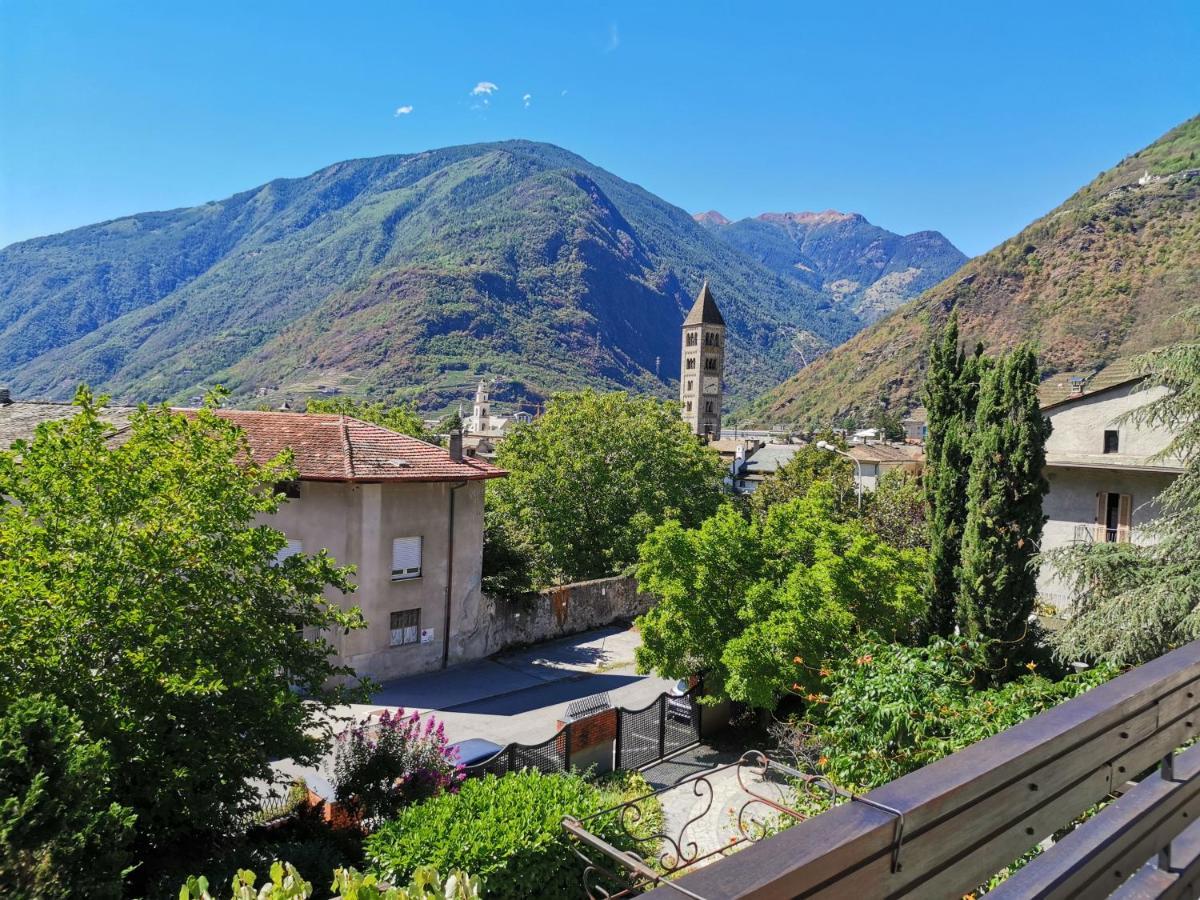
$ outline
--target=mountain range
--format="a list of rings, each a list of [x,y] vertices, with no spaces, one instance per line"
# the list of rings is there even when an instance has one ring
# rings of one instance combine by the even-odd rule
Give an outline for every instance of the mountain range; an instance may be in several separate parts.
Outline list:
[[[219,382],[230,388],[236,402],[274,403],[316,392],[405,397],[430,410],[452,406],[482,374],[497,378],[499,400],[536,402],[558,390],[588,386],[635,389],[669,396],[680,365],[679,326],[704,278],[708,278],[729,326],[727,383],[734,401],[759,395],[863,326],[852,304],[840,303],[807,279],[782,274],[698,223],[685,211],[559,147],[511,140],[337,163],[303,178],[283,179],[198,207],[133,215],[0,249],[0,376],[19,396],[66,398],[82,380],[120,400],[184,400]]]
[[[918,404],[931,333],[954,309],[959,312],[960,330],[968,344],[981,341],[994,352],[1027,340],[1037,342],[1045,378],[1063,372],[1092,373],[1121,357],[1169,344],[1191,332],[1182,312],[1200,304],[1200,116],[1178,126],[1146,148],[1125,158],[1012,238],[966,264],[961,270],[815,362],[738,414],[771,422],[823,423],[854,413],[867,416],[883,407],[902,412]]]
[[[828,210],[824,212],[767,213],[733,222],[715,210],[695,215],[696,220],[725,241],[780,274],[793,279],[852,309],[865,322],[871,323],[955,272],[966,262],[967,257],[937,231],[924,231],[904,236],[871,224],[860,214]]]

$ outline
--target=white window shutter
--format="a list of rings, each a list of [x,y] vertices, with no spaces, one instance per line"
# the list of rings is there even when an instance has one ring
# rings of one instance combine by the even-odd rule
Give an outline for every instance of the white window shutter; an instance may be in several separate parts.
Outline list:
[[[421,573],[422,555],[422,537],[416,537],[398,538],[393,540],[392,561],[392,580],[397,580],[420,577]]]
[[[288,539],[285,547],[279,549],[276,554],[276,564],[280,564],[289,557],[299,554],[303,552],[303,541]]]

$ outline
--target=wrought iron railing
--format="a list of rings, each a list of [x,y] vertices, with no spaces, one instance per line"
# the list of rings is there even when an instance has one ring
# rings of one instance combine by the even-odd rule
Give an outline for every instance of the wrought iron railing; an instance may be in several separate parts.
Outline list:
[[[843,790],[820,774],[802,771],[758,751],[748,751],[735,762],[714,768],[581,819],[564,817],[563,826],[573,839],[572,848],[584,864],[583,885],[590,900],[634,896],[662,884],[686,896],[700,896],[676,885],[674,879],[776,833],[787,823],[803,821],[819,810],[845,802],[860,802],[896,817],[894,852],[897,860],[903,836],[904,816],[897,810]],[[696,797],[686,819],[673,828],[665,821],[663,829],[648,834],[643,824],[652,820],[651,804],[660,804],[673,795]],[[619,849],[603,835],[619,832],[623,846],[637,846],[637,851]]]

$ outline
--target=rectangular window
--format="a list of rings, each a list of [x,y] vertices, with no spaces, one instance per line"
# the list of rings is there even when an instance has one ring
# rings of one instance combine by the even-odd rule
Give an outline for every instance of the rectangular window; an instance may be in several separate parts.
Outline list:
[[[691,399],[686,402],[686,410],[688,413],[692,412],[693,405]]]
[[[716,367],[716,362],[717,362],[715,357],[709,357],[705,359],[705,363],[704,368],[710,371],[715,371],[717,366]]]
[[[691,379],[687,379],[687,385],[686,390],[689,392],[693,390],[694,381]]]
[[[300,496],[300,485],[299,481],[293,480],[288,481],[283,481],[276,483],[274,492],[282,494],[289,499],[298,499]]]
[[[276,553],[275,563],[278,565],[288,558],[303,552],[303,541],[288,539],[286,546],[279,549]]]
[[[1099,492],[1098,497],[1097,521],[1095,541],[1124,543],[1131,541],[1132,495],[1112,492]]]
[[[419,643],[420,637],[420,609],[411,609],[390,613],[390,646],[399,646]]]
[[[396,581],[421,577],[422,551],[422,537],[414,537],[398,538],[393,541],[391,580]]]
[[[693,332],[686,335],[686,346],[697,346],[697,334]]]
[[[705,412],[710,414],[714,412],[713,405],[713,401],[705,401]]]
[[[686,369],[691,370],[695,369],[695,357],[688,357],[686,361]]]
[[[1106,454],[1119,453],[1119,430],[1104,430],[1103,451]]]

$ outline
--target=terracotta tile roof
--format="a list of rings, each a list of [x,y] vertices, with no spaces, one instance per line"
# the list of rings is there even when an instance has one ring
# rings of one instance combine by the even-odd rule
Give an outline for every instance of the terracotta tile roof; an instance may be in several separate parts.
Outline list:
[[[246,434],[253,456],[263,462],[291,447],[301,479],[332,481],[452,481],[489,479],[505,475],[505,471],[476,458],[453,462],[445,449],[342,415],[219,410],[217,414],[239,425]],[[70,403],[17,401],[0,405],[0,441],[5,449],[18,439],[31,439],[38,423],[70,418],[78,409]],[[106,407],[101,416],[119,429],[127,428],[135,407]]]
[[[262,412],[221,409],[216,414],[237,424],[247,436],[252,456],[263,462],[290,448],[301,479],[321,481],[404,482],[434,482],[490,479],[505,476],[506,472],[482,460],[465,457],[461,462],[453,461],[445,449],[354,418],[337,414],[314,414],[291,412]]]

